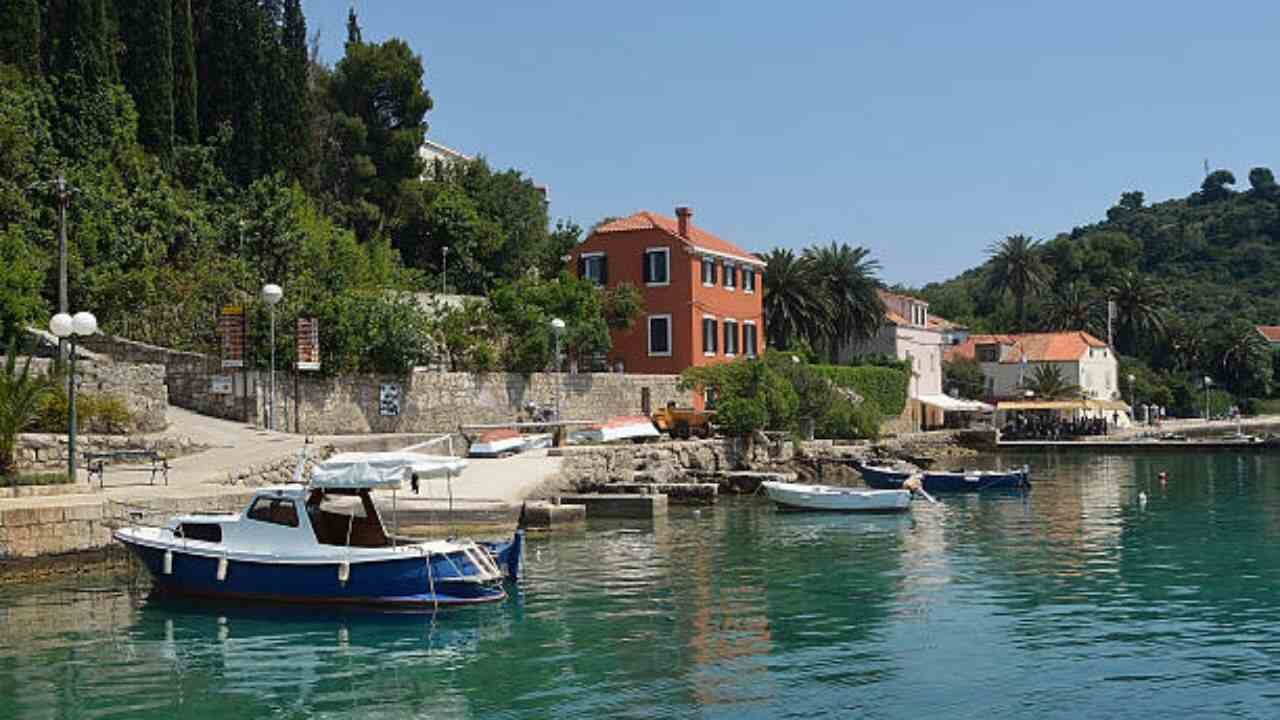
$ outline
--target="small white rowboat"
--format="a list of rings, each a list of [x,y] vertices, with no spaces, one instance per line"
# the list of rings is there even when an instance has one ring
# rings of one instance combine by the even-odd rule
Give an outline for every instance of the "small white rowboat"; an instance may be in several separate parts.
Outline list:
[[[767,481],[762,484],[770,499],[778,505],[780,509],[855,512],[900,512],[909,509],[911,494],[910,490],[871,490]]]

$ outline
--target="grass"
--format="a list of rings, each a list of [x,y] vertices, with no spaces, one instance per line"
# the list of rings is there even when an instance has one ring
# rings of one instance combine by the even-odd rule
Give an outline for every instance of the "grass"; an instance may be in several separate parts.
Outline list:
[[[65,484],[69,482],[68,475],[64,472],[51,472],[47,473],[23,474],[13,476],[0,476],[0,486],[39,486]]]

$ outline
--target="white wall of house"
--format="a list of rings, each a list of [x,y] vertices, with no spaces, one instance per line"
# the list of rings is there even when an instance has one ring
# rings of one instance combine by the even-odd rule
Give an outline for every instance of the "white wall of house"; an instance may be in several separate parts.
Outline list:
[[[908,391],[908,397],[918,398],[924,395],[938,394],[942,393],[942,333],[930,329],[884,325],[874,338],[848,344],[839,354],[841,363],[847,363],[857,357],[873,354],[881,354],[912,361],[912,371]]]
[[[1122,399],[1118,378],[1118,363],[1113,353],[1107,348],[1091,348],[1079,362],[1081,377],[1077,383],[1091,398],[1103,400],[1112,399]]]
[[[1066,362],[1048,363],[1028,362],[1023,370],[1021,363],[979,363],[984,375],[987,379],[987,393],[989,397],[1002,398],[1016,398],[1022,396],[1022,378],[1030,380],[1042,364],[1056,368],[1066,382],[1078,385],[1090,398],[1099,400],[1122,399],[1117,384],[1118,367],[1114,355],[1107,349],[1096,349],[1093,357],[1086,355],[1078,362]]]

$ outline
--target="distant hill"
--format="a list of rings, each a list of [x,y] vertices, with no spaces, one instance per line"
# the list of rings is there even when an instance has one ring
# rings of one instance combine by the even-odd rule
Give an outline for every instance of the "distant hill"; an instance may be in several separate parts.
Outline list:
[[[1201,189],[1183,198],[1147,205],[1141,191],[1126,191],[1100,222],[1077,227],[1042,243],[1042,257],[1054,274],[1050,289],[1029,299],[1029,325],[1041,327],[1047,322],[1046,309],[1054,292],[1075,281],[1105,303],[1104,292],[1124,271],[1134,271],[1168,291],[1170,319],[1215,325],[1240,318],[1255,323],[1280,324],[1280,191],[1269,169],[1256,167],[1249,175],[1249,190],[1234,191],[1235,177],[1223,169],[1209,175]],[[920,290],[935,314],[985,330],[1010,330],[1016,323],[1012,299],[989,290],[990,261],[945,282],[929,284]]]

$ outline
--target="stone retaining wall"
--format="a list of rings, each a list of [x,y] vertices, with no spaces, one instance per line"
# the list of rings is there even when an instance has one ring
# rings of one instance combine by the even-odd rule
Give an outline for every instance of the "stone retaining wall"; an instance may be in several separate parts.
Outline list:
[[[77,435],[77,454],[133,449],[157,451],[169,459],[202,451],[208,447],[186,436],[170,435],[137,435],[133,436]],[[66,435],[35,434],[25,434],[18,437],[17,458],[20,468],[47,468],[64,466],[67,459],[68,439]]]
[[[76,371],[81,381],[80,392],[111,395],[120,399],[129,411],[134,424],[133,431],[152,432],[163,430],[167,424],[166,414],[169,398],[165,382],[165,370],[163,365],[98,361],[77,360]],[[32,372],[46,373],[52,363],[51,359],[37,358],[31,362]]]

